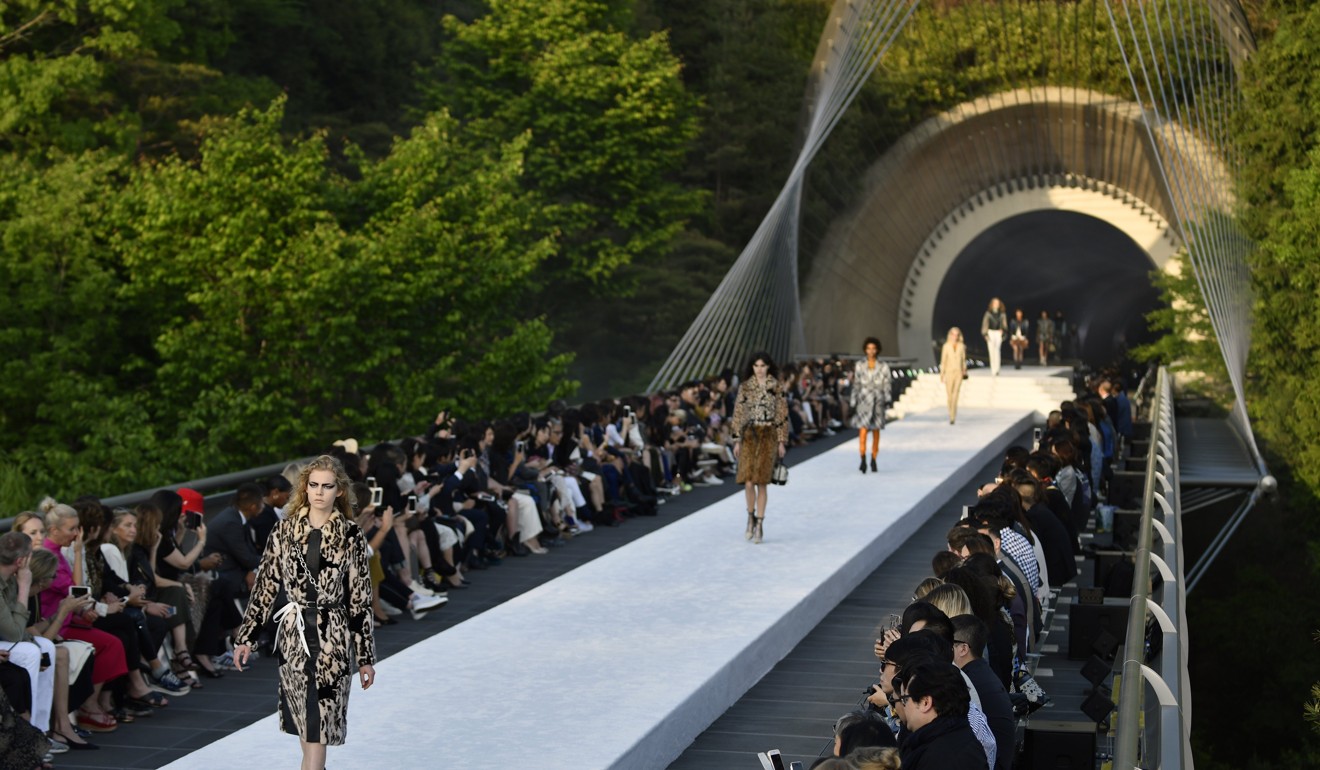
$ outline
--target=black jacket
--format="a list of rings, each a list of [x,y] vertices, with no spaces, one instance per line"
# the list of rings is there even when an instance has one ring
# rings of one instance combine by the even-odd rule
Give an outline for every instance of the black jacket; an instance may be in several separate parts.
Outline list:
[[[1016,723],[1008,694],[1001,682],[985,660],[977,658],[968,663],[962,670],[975,687],[990,730],[994,736],[997,748],[996,757],[996,770],[1011,770],[1014,756]]]
[[[948,716],[939,716],[935,720],[914,732],[908,733],[899,744],[902,770],[989,770],[985,752],[972,730],[965,715],[960,717]]]

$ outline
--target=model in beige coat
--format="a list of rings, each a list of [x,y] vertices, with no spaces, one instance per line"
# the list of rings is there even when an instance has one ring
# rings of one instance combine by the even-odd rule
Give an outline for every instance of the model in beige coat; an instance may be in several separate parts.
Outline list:
[[[942,348],[940,364],[940,377],[946,390],[950,425],[956,423],[957,403],[962,382],[967,377],[966,349],[960,328],[952,327]]]

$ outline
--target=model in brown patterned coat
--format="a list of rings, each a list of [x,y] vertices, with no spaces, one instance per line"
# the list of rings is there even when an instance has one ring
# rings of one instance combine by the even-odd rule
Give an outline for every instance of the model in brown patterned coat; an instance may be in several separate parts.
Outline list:
[[[279,709],[281,730],[299,736],[303,755],[302,770],[322,770],[328,745],[340,745],[345,741],[347,706],[352,671],[356,670],[364,691],[373,683],[375,658],[367,545],[361,529],[353,520],[350,482],[338,460],[321,455],[301,471],[287,509],[291,513],[271,531],[244,621],[235,638],[234,659],[239,671],[248,661],[255,636],[269,613],[282,584],[290,601],[276,615],[280,664]]]
[[[778,370],[768,354],[762,352],[752,355],[735,400],[733,417],[730,422],[731,433],[735,439],[734,454],[738,461],[737,483],[744,484],[748,517],[745,537],[757,543],[762,541],[764,519],[768,496],[767,490],[776,461],[784,458],[788,437],[788,412],[786,399],[778,383]]]

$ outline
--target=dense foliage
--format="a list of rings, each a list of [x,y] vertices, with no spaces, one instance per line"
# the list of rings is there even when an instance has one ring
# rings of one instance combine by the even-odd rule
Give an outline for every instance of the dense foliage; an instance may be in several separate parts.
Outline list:
[[[474,3],[435,5],[408,0],[382,4],[332,3],[312,7],[261,0],[198,3],[25,0],[0,7],[0,282],[11,301],[0,306],[1,502],[6,513],[33,505],[38,494],[113,493],[287,458],[348,434],[370,439],[408,433],[442,405],[483,416],[536,407],[577,387],[566,375],[571,355],[554,344],[546,313],[575,294],[551,288],[600,284],[637,259],[662,259],[701,197],[675,181],[696,130],[694,106],[663,33],[637,33],[625,8],[588,0],[559,3],[562,15],[532,30],[529,18],[548,18],[548,3],[496,2],[480,17]],[[464,78],[461,95],[449,83],[465,66],[487,73],[497,61],[517,62],[494,79]]]

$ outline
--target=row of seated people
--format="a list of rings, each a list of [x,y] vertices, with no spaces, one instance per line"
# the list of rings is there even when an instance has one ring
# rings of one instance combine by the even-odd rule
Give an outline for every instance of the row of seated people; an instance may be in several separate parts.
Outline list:
[[[231,633],[241,622],[241,603],[253,584],[267,538],[279,520],[300,466],[296,463],[262,482],[241,485],[226,508],[206,517],[204,498],[193,489],[161,490],[131,509],[109,509],[93,496],[66,505],[51,499],[16,517],[0,559],[0,634],[10,645],[0,665],[8,705],[34,729],[40,767],[53,753],[94,749],[93,733],[114,731],[227,674]],[[667,392],[571,407],[553,402],[543,417],[519,415],[492,423],[454,420],[444,411],[419,435],[365,449],[349,438],[331,447],[354,481],[355,509],[371,546],[376,623],[387,626],[406,613],[418,621],[470,584],[471,573],[496,566],[510,556],[543,555],[597,526],[616,526],[635,515],[655,515],[667,494],[718,484],[733,471],[726,426],[737,381],[729,373]],[[798,423],[798,435],[817,431],[811,419]],[[813,403],[803,401],[798,414],[812,413]]]
[[[504,558],[543,555],[598,526],[617,526],[635,515],[655,515],[667,496],[720,483],[734,471],[728,423],[738,382],[730,370],[706,380],[685,383],[672,391],[585,404],[576,409],[555,401],[540,418],[524,414],[493,422],[454,420],[444,411],[418,435],[365,449],[349,438],[330,447],[354,480],[355,507],[371,548],[376,623],[389,626],[406,613],[418,621],[470,584],[471,573],[499,565]],[[231,633],[241,622],[241,603],[253,585],[267,538],[278,521],[300,467],[295,462],[278,475],[238,487],[229,506],[207,517],[203,496],[193,489],[161,490],[132,509],[110,509],[90,495],[66,505],[47,498],[39,510],[19,513],[12,526],[33,549],[7,563],[11,621],[0,632],[15,647],[0,666],[13,684],[13,700],[55,752],[93,749],[92,733],[114,731],[227,674]],[[847,382],[840,362],[820,361],[785,367],[783,385],[789,399],[793,443],[828,434],[847,417]],[[58,665],[39,666],[42,653],[59,657]]]
[[[1052,411],[1036,448],[1009,447],[998,478],[977,490],[978,497],[946,536],[947,548],[932,556],[932,575],[917,586],[910,605],[884,625],[873,649],[880,662],[880,677],[861,707],[836,722],[833,756],[820,759],[813,767],[837,770],[866,767],[937,768],[941,770],[1012,770],[1017,755],[1016,722],[1049,700],[1031,675],[1028,661],[1041,642],[1050,599],[1077,575],[1076,556],[1083,552],[1080,534],[1091,529],[1096,507],[1104,498],[1106,470],[1122,447],[1116,437],[1131,438],[1131,405],[1111,376],[1094,381],[1085,396]]]

